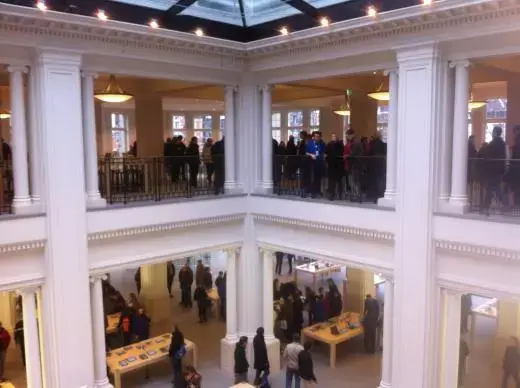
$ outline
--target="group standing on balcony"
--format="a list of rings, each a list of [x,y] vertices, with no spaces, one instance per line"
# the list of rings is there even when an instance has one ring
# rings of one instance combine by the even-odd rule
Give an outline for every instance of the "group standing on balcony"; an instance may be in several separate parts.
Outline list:
[[[353,129],[349,129],[346,134],[346,144],[333,133],[330,141],[326,144],[321,137],[321,132],[317,131],[310,134],[302,130],[297,144],[293,136],[290,136],[287,145],[283,144],[279,145],[273,140],[274,148],[273,175],[275,191],[281,194],[287,193],[287,188],[292,186],[296,183],[298,194],[305,198],[308,194],[313,198],[324,196],[324,190],[330,200],[343,199],[360,202],[367,201],[375,202],[384,195],[386,172],[386,145],[378,132],[369,140],[365,137],[358,140]],[[324,177],[328,177],[324,188]]]

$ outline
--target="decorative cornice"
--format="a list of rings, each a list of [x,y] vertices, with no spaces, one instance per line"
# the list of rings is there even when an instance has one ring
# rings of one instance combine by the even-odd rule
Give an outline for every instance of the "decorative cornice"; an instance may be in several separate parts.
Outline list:
[[[133,228],[129,228],[106,231],[89,234],[88,241],[104,240],[113,238],[133,236],[143,234],[164,232],[178,229],[182,229],[200,226],[205,226],[215,224],[229,223],[243,220],[245,216],[245,213],[213,217],[169,223],[152,225]]]
[[[493,22],[517,20],[520,15],[520,2],[516,0],[499,0],[490,2],[474,1],[468,5],[468,0],[449,1],[433,2],[431,6],[425,7],[421,5],[399,9],[381,14],[377,19],[367,18],[362,18],[336,23],[327,30],[317,28],[302,31],[291,34],[290,39],[282,41],[278,37],[248,44],[248,53],[250,57],[270,56],[282,52],[286,55],[307,55],[313,49],[335,48],[377,40],[383,41],[418,34],[427,35],[432,40],[442,40],[432,36],[436,31],[445,33],[447,29],[465,26],[478,30],[477,23],[484,23],[488,25]]]
[[[33,241],[28,241],[9,244],[0,245],[0,254],[7,254],[20,252],[34,250],[39,249],[43,249],[45,246],[46,240],[37,240]]]
[[[520,252],[516,251],[497,248],[486,246],[482,246],[462,243],[444,240],[436,240],[435,245],[436,249],[444,251],[453,252],[466,255],[491,257],[503,259],[508,260],[520,260]]]
[[[264,221],[281,224],[288,225],[310,229],[316,229],[323,230],[360,238],[378,241],[394,241],[394,236],[392,233],[366,229],[323,223],[319,223],[283,217],[260,214],[253,214],[254,220]]]

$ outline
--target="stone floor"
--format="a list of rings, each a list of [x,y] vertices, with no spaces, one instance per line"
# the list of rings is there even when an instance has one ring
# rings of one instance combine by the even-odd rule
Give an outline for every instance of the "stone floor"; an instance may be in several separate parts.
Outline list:
[[[220,340],[225,334],[225,324],[214,319],[203,325],[198,324],[195,310],[183,310],[179,305],[178,285],[174,283],[175,295],[169,306],[171,320],[152,326],[152,335],[160,334],[171,330],[173,322],[177,323],[187,338],[194,341],[198,346],[198,370],[203,375],[203,388],[228,388],[232,382],[232,377],[219,370],[220,348]],[[317,377],[319,381],[318,388],[376,388],[380,380],[380,372],[381,354],[367,355],[362,351],[362,345],[360,339],[338,346],[337,353],[337,367],[331,370],[328,365],[328,347],[318,343],[313,349]],[[500,388],[500,360],[493,360],[492,349],[496,322],[492,319],[479,317],[477,321],[475,342],[471,350],[464,388]],[[149,378],[147,378],[143,370],[123,376],[123,388],[167,388],[172,387],[170,365],[166,362],[149,368]],[[20,361],[19,350],[12,346],[7,358],[7,376],[16,388],[26,388],[25,374]],[[111,274],[111,282],[126,296],[131,292],[136,292],[133,278],[135,270],[126,270]],[[211,264],[215,276],[219,269],[224,269],[225,261],[223,255],[212,255]],[[281,388],[285,387],[283,373],[271,378],[272,388]],[[300,286],[305,286],[305,280],[299,278]],[[338,274],[337,283],[344,274]],[[284,266],[284,273],[288,272]]]

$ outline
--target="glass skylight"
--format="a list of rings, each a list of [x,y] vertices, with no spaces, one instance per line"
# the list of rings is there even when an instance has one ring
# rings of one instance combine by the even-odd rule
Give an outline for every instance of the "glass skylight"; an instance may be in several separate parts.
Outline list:
[[[136,6],[144,7],[161,10],[162,11],[166,11],[176,3],[177,3],[177,0],[111,0],[116,2],[123,3]]]

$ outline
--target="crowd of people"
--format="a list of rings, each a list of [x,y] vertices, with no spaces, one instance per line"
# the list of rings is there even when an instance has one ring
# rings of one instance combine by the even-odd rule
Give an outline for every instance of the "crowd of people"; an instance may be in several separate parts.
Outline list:
[[[383,196],[386,182],[386,143],[382,142],[379,132],[370,138],[364,137],[358,140],[353,129],[349,129],[346,133],[347,140],[344,144],[334,133],[328,143],[323,140],[319,131],[308,133],[302,130],[298,140],[291,136],[286,144],[282,142],[278,143],[273,138],[273,178],[276,191],[281,194],[287,193],[287,188],[295,188],[291,182],[296,182],[296,189],[299,195],[304,197],[310,195],[314,198],[326,195],[330,200],[341,199],[356,201],[374,201]]]

